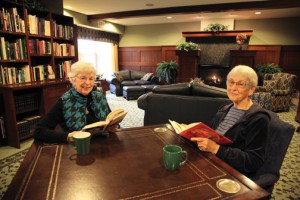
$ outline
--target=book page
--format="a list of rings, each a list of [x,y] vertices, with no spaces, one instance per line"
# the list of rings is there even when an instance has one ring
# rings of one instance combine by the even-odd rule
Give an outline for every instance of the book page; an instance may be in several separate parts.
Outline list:
[[[82,130],[85,130],[98,127],[103,127],[103,131],[105,130],[107,126],[109,126],[120,123],[125,117],[126,116],[128,112],[123,110],[123,109],[118,108],[120,109],[117,109],[108,114],[106,121],[101,121],[86,125],[87,126],[84,126]]]

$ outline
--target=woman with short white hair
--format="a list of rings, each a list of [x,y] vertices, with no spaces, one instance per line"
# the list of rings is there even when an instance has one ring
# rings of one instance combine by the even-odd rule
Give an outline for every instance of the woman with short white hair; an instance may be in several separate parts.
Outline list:
[[[95,67],[88,63],[79,61],[71,65],[71,71],[69,74],[69,79],[73,87],[59,98],[59,99],[49,112],[37,123],[34,133],[34,138],[41,141],[48,142],[60,142],[73,141],[72,136],[79,131],[81,131],[84,126],[99,121],[104,121],[111,110],[110,109],[105,96],[101,93],[93,90],[96,73]],[[60,131],[55,131],[56,125],[60,125],[61,129]],[[113,131],[119,126],[109,127],[109,131]]]
[[[227,94],[232,103],[224,106],[220,108],[210,126],[222,135],[224,135],[233,141],[233,143],[229,145],[219,145],[210,139],[197,137],[191,139],[198,143],[198,148],[202,151],[210,152],[214,154],[242,173],[250,178],[254,178],[256,176],[256,172],[262,165],[264,161],[265,149],[267,137],[269,129],[269,123],[270,117],[266,110],[251,100],[251,96],[257,87],[258,79],[256,72],[250,67],[242,65],[238,65],[232,69],[227,76]]]

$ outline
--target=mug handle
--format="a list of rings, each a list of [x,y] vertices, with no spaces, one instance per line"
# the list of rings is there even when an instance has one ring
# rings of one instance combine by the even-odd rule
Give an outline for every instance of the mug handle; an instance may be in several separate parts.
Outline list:
[[[181,167],[183,165],[187,162],[188,156],[187,152],[183,150],[182,152],[181,150],[181,155],[183,158],[183,160],[180,164]]]

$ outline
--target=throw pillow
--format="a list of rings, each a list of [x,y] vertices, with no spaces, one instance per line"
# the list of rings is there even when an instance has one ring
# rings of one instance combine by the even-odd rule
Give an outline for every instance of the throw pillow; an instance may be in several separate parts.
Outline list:
[[[115,71],[114,75],[119,81],[123,81],[124,80],[121,74],[120,74],[116,72]]]
[[[148,81],[151,77],[152,77],[153,73],[148,73],[144,75],[141,79],[142,80]]]

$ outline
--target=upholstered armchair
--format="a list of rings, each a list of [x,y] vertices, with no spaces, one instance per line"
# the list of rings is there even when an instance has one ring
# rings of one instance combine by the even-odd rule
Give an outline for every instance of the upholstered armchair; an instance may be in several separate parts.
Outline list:
[[[258,103],[263,107],[267,109],[275,112],[280,111],[289,111],[289,110],[291,103],[292,95],[295,91],[296,83],[297,76],[292,74],[286,73],[276,73],[274,74],[265,74],[263,84],[263,86],[258,86],[255,92],[252,96],[253,101],[257,102]]]

